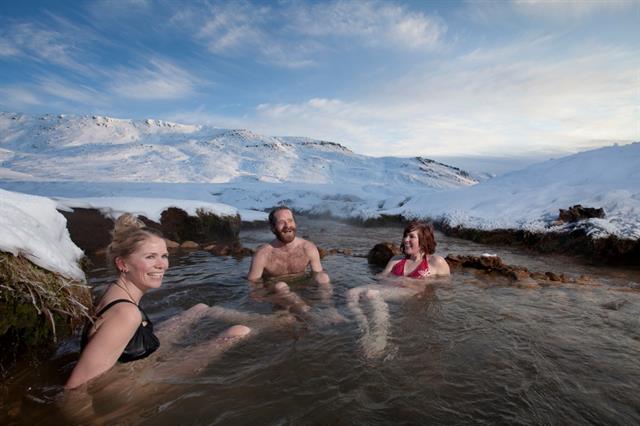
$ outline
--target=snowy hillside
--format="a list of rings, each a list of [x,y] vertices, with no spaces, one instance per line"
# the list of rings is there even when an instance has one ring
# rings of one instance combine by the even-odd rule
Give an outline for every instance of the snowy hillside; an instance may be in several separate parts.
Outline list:
[[[153,215],[162,209],[161,203],[194,207],[188,200],[232,206],[247,220],[264,217],[257,213],[279,204],[286,204],[300,211],[346,218],[371,218],[385,214],[441,220],[453,226],[483,229],[523,229],[542,232],[564,230],[566,225],[556,223],[558,211],[576,204],[605,209],[605,218],[588,220],[578,224],[594,237],[610,235],[634,239],[640,239],[640,143],[602,148],[540,163],[478,183],[462,170],[424,158],[374,158],[356,154],[340,144],[303,138],[261,136],[246,130],[227,130],[204,126],[183,125],[155,120],[135,121],[97,117],[31,116],[3,112],[0,116],[0,189],[54,197],[67,206],[94,206],[103,210],[122,211],[130,204],[144,213],[144,205],[155,206],[147,213]],[[153,202],[135,202],[132,198],[157,199]]]
[[[421,158],[376,158],[355,154],[340,144],[303,138],[261,136],[245,130],[226,130],[206,126],[184,125],[155,120],[136,121],[94,116],[90,117],[60,116],[47,115],[38,117],[20,114],[0,113],[0,178],[25,180],[121,182],[169,182],[228,183],[250,181],[277,183],[334,184],[360,186],[373,182],[395,185],[407,185],[414,188],[452,188],[478,183],[466,173],[456,168]]]
[[[414,197],[402,206],[390,210],[385,213],[421,217],[426,216],[443,219],[452,226],[462,225],[469,228],[488,229],[524,229],[536,231],[560,231],[565,225],[556,224],[559,210],[578,204],[604,209],[606,217],[602,219],[590,219],[581,225],[594,237],[613,235],[634,239],[640,239],[640,142],[627,145],[606,147],[532,165],[519,171],[508,173],[472,187],[438,193],[429,199],[422,197]]]

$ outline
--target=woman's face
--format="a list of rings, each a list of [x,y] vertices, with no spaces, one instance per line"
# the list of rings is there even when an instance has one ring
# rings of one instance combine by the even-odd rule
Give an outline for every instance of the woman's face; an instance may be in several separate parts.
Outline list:
[[[160,287],[164,273],[168,267],[168,254],[166,244],[163,238],[155,236],[150,236],[140,244],[137,249],[123,260],[124,266],[127,271],[126,276],[131,282],[143,291],[148,289]]]
[[[411,231],[404,236],[403,241],[404,253],[407,255],[415,255],[420,253],[420,249],[418,232],[415,230]]]

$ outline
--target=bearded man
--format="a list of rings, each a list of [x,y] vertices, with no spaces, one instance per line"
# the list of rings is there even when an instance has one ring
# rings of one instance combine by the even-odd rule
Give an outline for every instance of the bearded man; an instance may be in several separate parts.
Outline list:
[[[313,243],[296,236],[296,225],[293,213],[288,207],[281,206],[272,210],[269,215],[269,219],[271,230],[277,238],[272,241],[259,247],[253,257],[248,277],[250,281],[257,281],[263,278],[267,279],[280,276],[304,273],[310,264],[315,280],[320,284],[329,284],[329,276],[323,271],[318,250]]]

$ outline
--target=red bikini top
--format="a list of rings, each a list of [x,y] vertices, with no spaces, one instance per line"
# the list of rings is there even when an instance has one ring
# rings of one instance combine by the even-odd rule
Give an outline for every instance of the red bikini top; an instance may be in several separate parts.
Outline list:
[[[415,270],[405,276],[413,278],[423,278],[430,274],[429,268],[429,264],[426,255],[422,261]],[[399,262],[395,264],[391,272],[397,276],[404,276],[404,269],[407,259],[403,257]]]

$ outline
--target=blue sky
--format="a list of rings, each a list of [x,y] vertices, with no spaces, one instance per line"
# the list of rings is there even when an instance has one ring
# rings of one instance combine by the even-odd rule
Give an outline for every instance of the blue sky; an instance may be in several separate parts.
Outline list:
[[[561,155],[600,146],[640,140],[640,1],[241,1],[176,1],[125,0],[60,2],[0,1],[0,110],[15,112],[104,115],[132,119],[155,118],[187,123],[203,123],[225,128],[245,128],[268,135],[304,136],[340,142],[358,153],[373,155],[424,156],[510,156]]]

